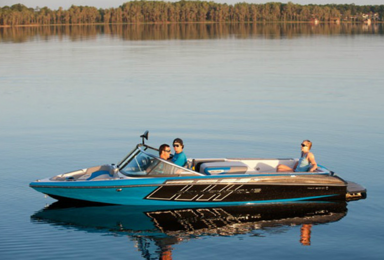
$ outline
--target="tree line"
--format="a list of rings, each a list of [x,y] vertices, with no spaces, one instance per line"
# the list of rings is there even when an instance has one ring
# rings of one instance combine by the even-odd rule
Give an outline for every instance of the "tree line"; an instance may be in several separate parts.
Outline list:
[[[29,8],[21,4],[17,4],[10,6],[5,6],[0,8],[0,25],[6,26],[27,25],[93,24],[102,23],[106,24],[117,23],[185,23],[202,22],[223,23],[227,22],[244,23],[267,22],[307,22],[315,20],[322,22],[340,21],[351,22],[360,22],[369,19],[373,21],[382,21],[384,16],[384,5],[367,5],[361,6],[353,4],[335,4],[319,5],[313,4],[305,5],[295,4],[291,2],[286,3],[272,2],[261,4],[245,3],[245,2],[232,5],[203,1],[181,1],[177,2],[147,1],[142,0],[127,2],[116,8],[98,9],[94,7],[72,5],[67,11],[60,7],[58,10],[52,10],[46,7],[40,8]]]

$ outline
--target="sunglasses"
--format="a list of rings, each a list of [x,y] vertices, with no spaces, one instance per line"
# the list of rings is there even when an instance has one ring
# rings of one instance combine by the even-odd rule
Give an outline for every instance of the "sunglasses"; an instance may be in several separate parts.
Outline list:
[[[181,145],[177,144],[173,144],[173,147],[179,147]]]
[[[170,150],[164,150],[165,152],[170,153],[172,151]]]
[[[305,146],[307,145],[302,143],[301,146],[303,147],[307,147]]]

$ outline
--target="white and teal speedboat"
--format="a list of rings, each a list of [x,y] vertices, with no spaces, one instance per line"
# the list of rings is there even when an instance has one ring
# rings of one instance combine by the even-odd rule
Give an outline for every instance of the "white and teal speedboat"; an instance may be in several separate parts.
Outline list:
[[[346,181],[324,167],[319,166],[316,173],[302,172],[280,173],[275,171],[278,164],[284,164],[292,167],[298,159],[263,159],[245,158],[241,159],[219,158],[188,158],[188,165],[181,167],[159,158],[157,149],[145,144],[144,139],[148,140],[148,130],[142,137],[142,143],[137,145],[120,163],[93,167],[62,174],[30,183],[30,187],[51,197],[60,200],[73,200],[94,202],[110,204],[156,206],[193,207],[209,207],[239,205],[258,203],[267,203],[286,202],[306,200],[343,200],[360,199],[366,197],[366,190],[361,186],[355,183]]]

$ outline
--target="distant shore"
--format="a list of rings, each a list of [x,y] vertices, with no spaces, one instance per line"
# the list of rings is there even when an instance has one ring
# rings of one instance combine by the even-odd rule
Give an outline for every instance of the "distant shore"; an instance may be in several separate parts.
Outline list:
[[[337,24],[346,23],[383,23],[384,17],[384,5],[369,5],[359,6],[352,4],[334,4],[318,5],[314,4],[304,5],[295,4],[291,2],[285,3],[272,2],[263,4],[239,3],[232,5],[203,1],[162,2],[158,1],[134,1],[124,3],[117,8],[99,9],[95,7],[73,5],[67,10],[62,9],[52,10],[46,7],[40,8],[29,8],[21,4],[0,7],[0,27],[22,27],[53,25],[90,25],[113,24],[163,24],[186,23],[268,23],[272,22],[285,23],[333,23]]]
[[[34,27],[40,27],[61,26],[94,26],[117,25],[166,25],[189,24],[240,24],[240,22],[228,22],[224,23],[214,22],[179,22],[175,23],[167,22],[162,23],[158,22],[149,22],[145,23],[107,23],[109,24],[103,23],[89,23],[67,24],[50,24],[46,25],[40,24],[18,25],[0,25],[0,28],[11,28]],[[242,24],[282,24],[286,23],[287,24],[314,24],[314,22],[306,21],[283,21],[285,22],[279,21],[270,21],[268,22],[245,22],[241,23]],[[337,24],[333,22],[319,22],[315,24],[331,24],[335,25],[350,24],[354,25],[367,24],[363,22],[341,22]],[[370,24],[383,24],[383,21],[375,21]]]

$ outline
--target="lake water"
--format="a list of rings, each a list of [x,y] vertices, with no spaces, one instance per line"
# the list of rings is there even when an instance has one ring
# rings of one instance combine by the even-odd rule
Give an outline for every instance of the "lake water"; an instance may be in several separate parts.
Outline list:
[[[2,169],[0,177],[0,259],[106,259],[157,259],[162,258],[184,259],[382,259],[384,237],[382,188],[384,181],[382,170],[384,135],[384,72],[384,25],[356,25],[259,24],[255,25],[205,25],[91,26],[23,28],[0,28],[0,149]],[[301,140],[311,139],[317,162],[328,167],[347,179],[361,184],[368,189],[368,199],[346,203],[330,204],[275,205],[262,207],[180,212],[153,212],[149,209],[129,208],[121,206],[66,208],[27,186],[31,181],[90,166],[119,162],[140,140],[139,135],[146,130],[150,131],[149,144],[156,147],[179,137],[185,141],[185,151],[189,157],[299,157]]]

